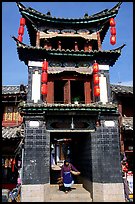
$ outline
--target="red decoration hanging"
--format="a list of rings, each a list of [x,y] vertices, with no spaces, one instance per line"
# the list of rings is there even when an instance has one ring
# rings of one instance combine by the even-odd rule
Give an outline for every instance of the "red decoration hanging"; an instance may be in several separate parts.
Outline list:
[[[25,18],[21,18],[20,20],[20,24],[21,26],[25,26]]]
[[[41,79],[42,83],[48,82],[47,81],[48,76],[47,72],[42,72],[41,77]]]
[[[93,76],[93,80],[94,84],[99,84],[99,75],[98,74],[94,74]]]
[[[117,24],[116,23],[114,19],[115,18],[110,18],[110,26],[113,27]]]
[[[18,37],[18,39],[21,43],[23,39],[23,38],[20,34]]]
[[[25,34],[24,33],[24,27],[22,26],[20,26],[18,30],[18,34],[21,35]]]
[[[116,35],[111,35],[110,39],[110,43],[113,45],[116,44]]]
[[[47,95],[47,84],[42,84],[41,89],[41,94],[43,95]]]
[[[94,85],[94,96],[98,97],[99,95],[100,97],[100,88],[97,84],[95,87]]]
[[[111,27],[110,30],[111,35],[116,35],[116,28],[115,27]]]
[[[93,65],[93,73],[97,73],[99,70],[98,63],[95,62]]]
[[[48,62],[45,60],[42,64],[42,71],[47,71],[48,69]]]
[[[13,159],[12,164],[12,172],[14,172],[15,160],[16,159]]]

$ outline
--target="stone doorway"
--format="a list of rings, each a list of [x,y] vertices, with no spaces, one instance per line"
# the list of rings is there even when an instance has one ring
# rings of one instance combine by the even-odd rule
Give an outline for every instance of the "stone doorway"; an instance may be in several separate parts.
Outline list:
[[[50,184],[56,184],[57,182],[57,178],[60,177],[61,166],[63,165],[64,160],[68,158],[73,165],[81,172],[81,175],[76,177],[77,176],[74,176],[74,180],[75,184],[79,184],[84,182],[82,181],[86,179],[86,178],[91,179],[90,172],[92,172],[91,157],[91,146],[90,142],[91,138],[91,134],[88,132],[52,132],[54,133],[50,133],[50,178]]]

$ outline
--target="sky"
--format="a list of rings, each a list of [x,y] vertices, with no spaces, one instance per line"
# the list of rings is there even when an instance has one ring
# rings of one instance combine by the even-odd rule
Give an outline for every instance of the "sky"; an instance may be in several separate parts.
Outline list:
[[[113,67],[110,67],[110,84],[117,84],[133,86],[133,2],[123,2],[115,19],[116,23],[116,44],[111,46],[110,41],[110,33],[109,29],[106,35],[102,44],[102,50],[108,50],[115,49],[119,47],[125,43],[126,45],[122,50],[122,54],[118,59]],[[18,57],[16,44],[12,37],[13,36],[18,37],[18,31],[21,15],[17,6],[15,2],[2,2],[2,85],[13,85],[28,84],[28,69],[24,62],[21,62]],[[92,15],[101,11],[105,9],[110,9],[114,7],[118,2],[21,2],[26,7],[31,7],[42,13],[46,14],[50,10],[52,17],[69,18],[82,18],[86,12],[88,15]],[[28,33],[25,26],[25,30],[23,38],[23,43],[30,45]]]

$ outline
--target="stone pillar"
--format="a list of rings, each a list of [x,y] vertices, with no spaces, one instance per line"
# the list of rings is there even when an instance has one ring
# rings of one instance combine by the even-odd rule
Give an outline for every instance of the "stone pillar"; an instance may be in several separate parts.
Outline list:
[[[36,115],[28,115],[24,116],[25,124],[25,137],[24,152],[23,167],[22,188],[22,195],[21,202],[33,202],[37,201],[44,202],[45,200],[45,192],[47,189],[50,182],[50,133],[46,131],[46,126],[45,124],[43,115],[38,115],[38,117],[36,113]]]
[[[92,170],[92,174],[93,190],[92,197],[94,202],[123,202],[125,201],[124,196],[124,188],[123,184],[121,168],[120,155],[119,131],[118,126],[118,116],[111,116],[103,115],[105,116],[101,116],[101,126],[97,127],[97,128],[96,132],[92,133],[91,134],[91,146]]]

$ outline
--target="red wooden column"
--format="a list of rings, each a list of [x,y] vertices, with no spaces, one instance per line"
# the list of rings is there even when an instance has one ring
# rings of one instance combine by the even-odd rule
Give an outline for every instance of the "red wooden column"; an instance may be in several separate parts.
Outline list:
[[[92,51],[92,44],[90,40],[88,40],[88,51]]]
[[[92,42],[89,40],[87,40],[84,45],[84,51],[92,51]]]
[[[40,33],[41,32],[37,31],[36,36],[36,47],[40,47]]]
[[[123,134],[121,129],[122,125],[122,103],[119,99],[118,101],[118,111],[120,114],[119,118],[120,132],[120,149],[121,153],[124,153],[124,141]]]
[[[97,32],[97,40],[98,46],[98,50],[101,50],[102,48],[100,36],[100,32]]]
[[[54,81],[48,81],[47,85],[48,87],[47,99],[47,103],[49,103],[53,104],[54,102]]]
[[[90,83],[91,82],[88,81],[84,82],[84,86],[85,100],[85,104],[87,104],[91,103],[91,88]]]
[[[64,103],[66,104],[70,104],[71,102],[71,89],[70,84],[71,86],[70,80],[69,80],[65,82],[64,89]]]
[[[80,50],[78,48],[78,43],[79,42],[75,41],[75,51],[76,51]]]
[[[58,41],[58,48],[60,51],[62,47],[61,46],[61,41]]]

